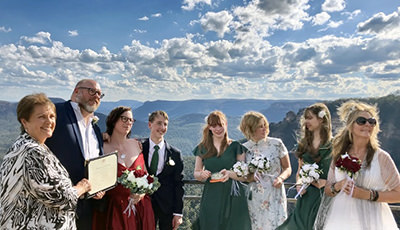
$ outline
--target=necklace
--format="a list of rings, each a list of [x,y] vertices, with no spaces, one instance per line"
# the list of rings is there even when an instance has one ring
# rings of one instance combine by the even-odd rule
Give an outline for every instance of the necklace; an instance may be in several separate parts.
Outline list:
[[[125,159],[126,155],[125,154],[121,154],[120,158],[123,159]]]

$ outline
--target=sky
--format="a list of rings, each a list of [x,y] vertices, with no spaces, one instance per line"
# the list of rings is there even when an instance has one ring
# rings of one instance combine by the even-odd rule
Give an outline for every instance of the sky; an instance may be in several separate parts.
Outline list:
[[[232,0],[41,0],[1,0],[0,5],[0,100],[17,101],[27,94],[43,92],[50,97],[69,98],[76,83],[81,79],[90,78],[98,81],[105,95],[104,101],[116,101],[126,99],[142,101],[232,98],[241,99],[314,99],[329,100],[354,97],[378,97],[400,92],[400,1],[394,0]]]

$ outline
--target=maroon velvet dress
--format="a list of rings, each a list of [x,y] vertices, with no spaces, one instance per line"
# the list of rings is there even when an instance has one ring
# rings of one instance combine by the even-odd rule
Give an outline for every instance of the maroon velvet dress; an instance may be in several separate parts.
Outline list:
[[[147,195],[139,202],[135,205],[136,213],[131,212],[129,216],[129,212],[124,212],[128,206],[130,191],[121,185],[119,184],[111,190],[107,191],[106,196],[107,202],[108,202],[105,216],[100,213],[95,213],[93,223],[93,229],[131,230],[155,230],[155,220],[150,197]],[[128,169],[129,171],[136,170],[145,170],[143,154],[140,154],[133,164],[128,168],[118,163],[118,176],[121,176],[122,172]]]

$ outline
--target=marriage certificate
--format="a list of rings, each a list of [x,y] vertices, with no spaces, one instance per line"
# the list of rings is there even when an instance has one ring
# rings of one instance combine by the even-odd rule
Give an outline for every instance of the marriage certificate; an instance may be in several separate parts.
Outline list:
[[[91,191],[87,192],[86,198],[92,197],[98,192],[102,191],[106,191],[116,186],[117,180],[117,152],[113,152],[96,158],[90,159],[87,163],[86,168],[87,178],[91,185]]]

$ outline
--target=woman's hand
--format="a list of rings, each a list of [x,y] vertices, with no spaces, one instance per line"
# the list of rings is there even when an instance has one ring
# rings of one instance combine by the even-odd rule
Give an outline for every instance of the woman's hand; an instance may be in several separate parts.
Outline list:
[[[130,198],[132,198],[134,203],[135,204],[136,204],[142,200],[144,198],[145,194],[138,194],[134,193],[136,194],[130,194]]]
[[[89,181],[85,178],[83,179],[76,184],[73,188],[77,189],[78,197],[80,197],[87,192],[91,190],[91,185]]]
[[[296,187],[297,192],[298,194],[300,190],[303,185],[301,184],[297,184]],[[305,194],[307,191],[307,189],[303,189],[303,190],[300,194],[301,196]]]
[[[280,186],[282,185],[284,180],[283,179],[281,176],[279,176],[275,178],[273,182],[273,186],[276,188],[282,187]]]
[[[342,190],[348,195],[350,195],[353,191],[354,185],[354,181],[352,180],[346,180],[344,185],[342,186],[341,190]]]
[[[225,182],[229,180],[230,177],[231,179],[231,171],[229,170],[223,169],[219,172],[224,176],[222,178],[222,182]]]
[[[201,170],[196,172],[197,176],[197,178],[195,179],[197,179],[204,182],[205,181],[210,177],[211,177],[211,172],[208,170]]]

